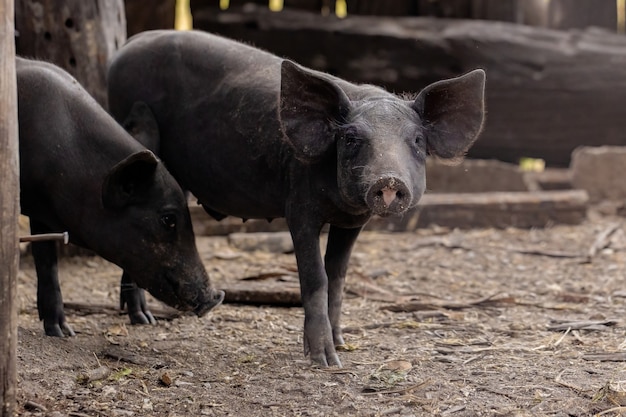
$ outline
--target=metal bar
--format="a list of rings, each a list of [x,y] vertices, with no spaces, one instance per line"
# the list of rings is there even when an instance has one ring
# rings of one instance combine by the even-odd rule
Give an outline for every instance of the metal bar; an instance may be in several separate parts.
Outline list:
[[[62,233],[55,233],[41,234],[35,235],[23,236],[19,238],[19,242],[32,242],[39,241],[54,240],[58,240],[63,241],[64,245],[69,243],[69,232],[64,232]]]

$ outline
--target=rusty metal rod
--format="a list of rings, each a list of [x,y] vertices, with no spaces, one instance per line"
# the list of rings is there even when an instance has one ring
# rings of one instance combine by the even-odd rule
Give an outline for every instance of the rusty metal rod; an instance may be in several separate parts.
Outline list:
[[[69,232],[64,232],[62,233],[52,233],[32,235],[27,236],[23,236],[19,238],[19,242],[32,242],[39,241],[54,240],[58,240],[63,241],[64,245],[69,243]]]

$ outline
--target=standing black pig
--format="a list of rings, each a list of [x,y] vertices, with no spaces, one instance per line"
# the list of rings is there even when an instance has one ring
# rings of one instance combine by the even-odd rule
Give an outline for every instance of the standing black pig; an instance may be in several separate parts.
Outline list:
[[[151,319],[140,290],[134,283],[149,290],[155,297],[180,310],[192,310],[201,316],[222,301],[224,293],[211,289],[209,279],[197,252],[188,209],[182,189],[157,158],[135,140],[109,115],[88,94],[69,74],[51,64],[18,58],[16,62],[18,102],[21,205],[22,213],[30,217],[31,231],[36,234],[57,231],[68,231],[72,242],[90,249],[124,269],[126,278],[133,281],[132,297],[127,298],[129,315],[142,317],[145,322]],[[62,298],[58,280],[56,245],[52,242],[33,242],[32,249],[38,278],[37,303],[46,334],[52,336],[75,335],[64,316]],[[159,133],[150,113],[135,111],[127,122],[141,135]]]
[[[484,71],[476,70],[458,78],[437,82],[427,87],[413,99],[401,98],[373,86],[359,86],[326,74],[310,70],[261,50],[224,38],[200,32],[152,31],[135,36],[122,48],[112,62],[109,73],[109,101],[112,114],[121,121],[138,102],[147,104],[154,114],[160,131],[159,153],[176,179],[196,196],[208,213],[218,219],[231,214],[245,219],[286,217],[294,243],[305,313],[304,350],[318,365],[341,365],[334,346],[344,343],[340,326],[340,313],[344,281],[351,249],[362,227],[372,215],[384,216],[402,213],[416,205],[425,189],[425,159],[428,154],[447,159],[460,159],[480,133],[484,115]],[[323,262],[319,246],[319,233],[326,223],[331,224]]]

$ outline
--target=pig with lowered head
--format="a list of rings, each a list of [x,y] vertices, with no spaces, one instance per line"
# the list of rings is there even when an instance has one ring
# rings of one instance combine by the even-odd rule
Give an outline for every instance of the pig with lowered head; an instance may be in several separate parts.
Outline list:
[[[112,114],[121,121],[134,109],[148,106],[155,116],[160,134],[158,145],[151,143],[179,183],[195,195],[208,213],[218,219],[230,215],[245,218],[286,218],[293,239],[299,274],[304,312],[304,350],[318,366],[341,365],[334,346],[344,344],[340,324],[340,314],[345,276],[352,247],[362,227],[372,215],[386,216],[403,213],[415,206],[425,190],[425,160],[428,155],[450,160],[461,159],[481,131],[484,115],[484,71],[475,70],[457,78],[436,82],[426,87],[412,99],[402,98],[371,85],[356,85],[324,73],[311,70],[250,46],[215,35],[200,32],[152,31],[134,36],[115,56],[109,70],[109,103]],[[324,259],[319,247],[319,234],[324,224],[331,224]]]
[[[35,234],[68,230],[71,242],[90,249],[124,269],[125,278],[134,286],[136,298],[128,299],[130,315],[146,316],[145,301],[136,285],[147,289],[157,298],[174,307],[203,315],[222,301],[224,294],[211,288],[209,278],[197,251],[184,192],[159,159],[136,140],[90,97],[75,79],[58,67],[43,62],[16,58],[18,105],[21,211],[30,218],[31,231]],[[57,256],[55,242],[32,242],[32,251],[37,273],[37,306],[46,334],[52,336],[75,335],[65,318],[57,271]],[[153,117],[149,112],[136,111],[129,115],[127,122],[140,136],[158,134]]]

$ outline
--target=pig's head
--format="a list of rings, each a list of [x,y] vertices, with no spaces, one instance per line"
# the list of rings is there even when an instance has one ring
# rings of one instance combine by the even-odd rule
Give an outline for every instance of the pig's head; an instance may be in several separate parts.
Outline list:
[[[180,310],[192,311],[201,316],[222,302],[225,293],[211,289],[209,278],[197,251],[190,215],[182,189],[157,157],[150,150],[142,150],[132,154],[115,165],[105,177],[101,189],[101,201],[107,217],[107,247],[98,247],[98,252],[127,271],[139,287],[146,289],[158,299]],[[145,112],[145,108],[138,107],[131,112],[129,118],[139,118],[133,121],[135,130],[143,132],[142,123],[151,122],[145,118],[152,115]]]
[[[313,163],[335,152],[337,160],[337,185],[343,201],[353,208],[355,214],[366,211],[383,216],[400,213],[417,204],[425,189],[425,158],[429,155],[455,162],[461,159],[480,133],[484,117],[484,96],[485,74],[483,70],[475,70],[460,77],[433,83],[420,92],[414,100],[405,100],[371,86],[353,87],[358,98],[351,100],[338,84],[331,78],[303,68],[289,61],[282,61],[280,118],[286,139],[293,147],[296,157],[304,163]]]

